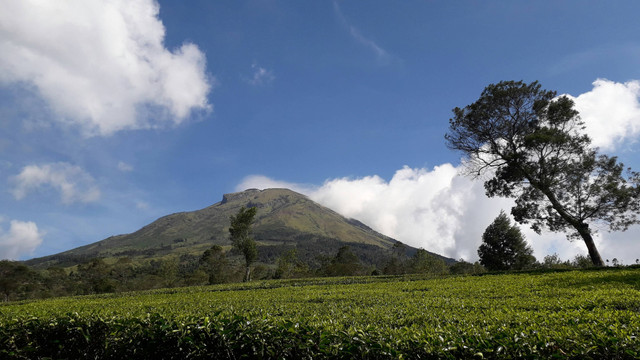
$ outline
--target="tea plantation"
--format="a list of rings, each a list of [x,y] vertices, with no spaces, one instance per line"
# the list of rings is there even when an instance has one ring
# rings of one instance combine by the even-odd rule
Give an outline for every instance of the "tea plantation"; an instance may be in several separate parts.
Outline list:
[[[282,359],[395,359],[524,358],[631,359],[640,357],[640,268],[622,268],[576,271],[426,278],[418,276],[334,278],[274,281],[44,300],[0,305],[0,359],[237,359],[243,358]]]

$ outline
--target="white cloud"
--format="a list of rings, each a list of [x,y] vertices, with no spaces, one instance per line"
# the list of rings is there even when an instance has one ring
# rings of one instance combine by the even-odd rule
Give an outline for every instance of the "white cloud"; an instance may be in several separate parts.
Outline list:
[[[136,201],[136,208],[140,210],[145,210],[149,209],[149,204],[147,202],[141,201]]]
[[[130,172],[134,170],[133,166],[127,163],[120,161],[117,166],[119,171],[126,172]]]
[[[70,204],[76,202],[81,202],[85,203],[97,201],[100,197],[100,191],[92,177],[79,167],[66,163],[60,162],[50,164],[25,166],[20,173],[10,180],[16,185],[12,190],[13,195],[17,200],[21,200],[31,192],[44,188],[52,188],[60,192],[61,201],[66,204]]]
[[[593,84],[593,90],[572,98],[575,102],[575,106],[585,124],[587,134],[593,139],[593,145],[597,146],[604,150],[614,150],[623,142],[637,138],[640,133],[640,81],[636,80],[623,83],[618,83],[603,79],[598,79]]]
[[[254,63],[251,67],[253,71],[252,77],[246,79],[247,83],[256,86],[260,86],[268,84],[275,80],[275,76],[271,70],[268,70]]]
[[[362,34],[359,29],[349,23],[349,22],[343,13],[337,1],[334,1],[334,11],[339,20],[344,27],[348,29],[351,37],[357,42],[363,46],[373,51],[379,61],[386,63],[393,59],[391,55],[374,41],[367,37]]]
[[[111,1],[89,0],[53,1],[22,0],[18,1],[4,1],[0,7],[0,71],[0,85],[26,85],[45,100],[61,121],[79,126],[86,135],[108,135],[120,130],[158,127],[168,124],[181,124],[195,110],[210,110],[207,95],[214,80],[205,74],[205,57],[195,44],[186,43],[171,52],[164,47],[165,28],[159,18],[159,5],[153,0],[117,0]]]
[[[463,257],[469,259],[476,258],[475,250],[479,244],[480,234],[507,203],[498,199],[488,199],[482,195],[482,185],[458,175],[458,169],[448,163],[429,170],[405,167],[397,171],[389,182],[375,175],[358,179],[336,179],[328,181],[318,190],[309,195],[312,199],[348,217],[356,218],[382,233],[415,247],[420,247],[455,258]]]
[[[39,231],[36,224],[33,222],[26,222],[15,220],[11,220],[8,232],[4,232],[4,230],[0,227],[0,259],[17,259],[22,255],[30,254],[42,243],[43,239],[44,233]]]

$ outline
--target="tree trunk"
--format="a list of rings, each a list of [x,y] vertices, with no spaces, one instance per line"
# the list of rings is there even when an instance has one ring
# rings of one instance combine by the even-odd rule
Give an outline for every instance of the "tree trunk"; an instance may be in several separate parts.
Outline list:
[[[596,266],[603,267],[604,263],[597,249],[591,234],[588,224],[574,218],[569,214],[568,214],[561,203],[557,199],[555,195],[548,188],[543,190],[539,184],[537,186],[534,184],[536,188],[543,192],[551,203],[553,207],[564,220],[577,230],[580,235],[583,239],[587,247],[592,263]]]
[[[592,262],[595,266],[602,267],[605,265],[597,249],[593,239],[589,230],[588,224],[581,223],[577,230],[583,239],[588,249],[589,254]]]
[[[250,280],[250,267],[248,264],[246,267],[246,271],[244,279],[244,282],[249,282]]]

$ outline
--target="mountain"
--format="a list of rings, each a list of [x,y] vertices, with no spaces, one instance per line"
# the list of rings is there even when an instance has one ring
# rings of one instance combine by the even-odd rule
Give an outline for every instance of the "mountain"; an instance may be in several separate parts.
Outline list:
[[[25,264],[40,268],[45,268],[53,265],[66,267],[75,265],[96,257],[109,258],[127,257],[139,261],[171,257],[184,259],[198,257],[213,245],[220,245],[226,250],[231,250],[228,229],[230,216],[235,215],[241,207],[257,207],[258,211],[253,226],[253,234],[258,246],[259,262],[272,265],[283,252],[295,248],[300,259],[311,265],[335,254],[340,247],[348,245],[364,264],[378,265],[387,258],[396,240],[378,233],[359,221],[346,218],[331,210],[314,202],[305,196],[287,189],[273,189],[261,190],[251,189],[246,191],[224,195],[222,201],[201,210],[177,213],[163,217],[131,234],[113,236],[103,240],[54,255],[28,260]],[[409,256],[417,250],[406,245],[405,252]],[[449,263],[455,260],[439,256]]]

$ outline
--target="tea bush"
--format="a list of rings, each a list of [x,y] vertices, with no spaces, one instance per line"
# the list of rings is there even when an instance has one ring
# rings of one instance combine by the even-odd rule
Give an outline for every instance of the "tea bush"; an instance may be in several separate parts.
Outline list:
[[[630,359],[640,357],[640,269],[605,269],[576,271],[426,278],[417,276],[375,277],[270,281],[55,299],[0,305],[0,359],[123,359],[229,359],[250,358],[273,359],[408,359],[521,358]]]

